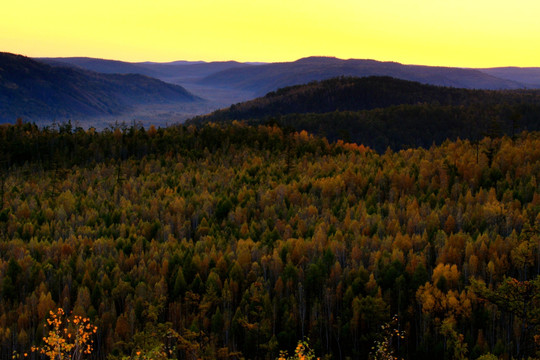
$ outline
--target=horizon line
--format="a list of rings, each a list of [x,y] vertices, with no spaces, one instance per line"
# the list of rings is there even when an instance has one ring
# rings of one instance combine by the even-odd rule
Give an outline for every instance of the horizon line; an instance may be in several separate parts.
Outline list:
[[[33,59],[71,59],[75,58],[100,60],[109,61],[115,61],[134,64],[150,63],[159,64],[169,64],[177,62],[183,62],[196,64],[207,63],[205,64],[214,63],[236,62],[241,64],[260,65],[264,65],[282,63],[290,63],[305,59],[314,58],[321,58],[334,59],[343,61],[356,60],[374,61],[384,63],[395,63],[407,66],[420,66],[433,67],[450,68],[475,69],[515,68],[524,69],[529,69],[540,68],[540,66],[525,66],[511,65],[479,67],[463,66],[439,65],[402,62],[395,60],[382,60],[371,58],[357,58],[353,57],[349,58],[343,58],[332,55],[313,55],[301,57],[293,60],[267,61],[243,61],[234,59],[224,60],[195,60],[179,59],[167,61],[141,60],[143,61],[124,60],[117,58],[86,56],[77,55],[71,56],[34,56],[7,51],[3,51],[3,52],[26,57]]]

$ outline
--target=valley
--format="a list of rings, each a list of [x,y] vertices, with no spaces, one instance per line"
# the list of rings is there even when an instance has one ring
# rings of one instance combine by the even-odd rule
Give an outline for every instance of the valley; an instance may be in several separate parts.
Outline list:
[[[342,76],[349,77],[386,76],[427,84],[460,88],[495,90],[529,89],[537,87],[540,82],[535,75],[535,69],[469,69],[405,65],[393,62],[384,62],[354,59],[345,60],[326,57],[309,57],[290,62],[280,63],[242,63],[234,61],[211,62],[191,61],[178,61],[167,63],[159,63],[145,62],[133,63],[111,60],[88,58],[38,58],[34,60],[59,68],[70,68],[106,74],[139,74],[182,87],[204,101],[187,104],[180,99],[169,103],[164,111],[158,111],[151,103],[146,106],[137,106],[115,113],[88,116],[82,121],[80,112],[74,111],[56,115],[58,121],[69,119],[100,128],[119,122],[131,123],[137,121],[150,126],[152,117],[157,126],[183,121],[259,97],[285,87],[304,84]],[[27,120],[41,120],[33,114],[33,118],[26,115]]]

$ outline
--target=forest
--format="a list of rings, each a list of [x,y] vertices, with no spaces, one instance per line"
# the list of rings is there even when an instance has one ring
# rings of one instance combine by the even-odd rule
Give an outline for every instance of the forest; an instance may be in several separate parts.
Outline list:
[[[186,124],[203,124],[209,122],[231,122],[235,120],[243,120],[252,125],[267,124],[276,124],[325,137],[330,141],[342,140],[365,145],[379,152],[383,152],[389,147],[394,150],[416,147],[428,148],[433,144],[440,144],[445,140],[467,139],[476,143],[485,136],[498,137],[504,135],[513,136],[522,131],[540,131],[540,90],[475,90],[436,86],[382,76],[360,77],[341,77],[283,88],[256,99],[233,105],[206,115],[189,119]]]
[[[380,109],[357,111],[341,111],[319,114],[314,113],[281,115],[273,117],[249,119],[245,122],[252,125],[265,124],[277,124],[282,127],[289,127],[299,131],[304,131],[326,137],[330,141],[341,140],[362,144],[382,153],[388,148],[397,150],[420,147],[428,148],[442,143],[448,139],[455,140],[462,139],[477,143],[485,137],[500,137],[505,134],[511,137],[522,131],[540,131],[540,105],[526,105],[469,106],[470,107],[423,104],[414,105],[398,105]]]
[[[338,111],[354,111],[378,109],[398,105],[430,104],[435,105],[472,107],[470,106],[521,105],[525,104],[540,105],[540,90],[475,90],[451,87],[436,86],[423,83],[384,76],[354,77],[342,76],[321,81],[313,81],[307,84],[285,87],[268,93],[264,96],[215,111],[210,114],[194,118],[192,122],[200,122],[232,120],[243,120],[290,114],[323,113]]]
[[[320,359],[382,359],[376,345],[386,341],[388,352],[399,359],[523,359],[540,357],[540,133],[534,131],[469,140],[442,141],[439,145],[378,152],[366,146],[326,138],[274,124],[252,126],[238,122],[161,128],[118,125],[102,130],[75,128],[69,123],[43,128],[19,121],[14,125],[0,125],[0,358],[47,359],[32,348],[44,346],[51,312],[62,311],[85,319],[96,328],[87,359],[275,359],[304,340]]]

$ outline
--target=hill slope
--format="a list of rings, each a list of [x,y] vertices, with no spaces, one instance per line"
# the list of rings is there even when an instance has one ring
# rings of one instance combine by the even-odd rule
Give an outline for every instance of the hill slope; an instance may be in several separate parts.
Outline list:
[[[371,60],[346,60],[322,57],[310,57],[287,63],[275,63],[257,66],[228,69],[209,76],[201,80],[201,84],[249,90],[261,95],[283,87],[341,76],[387,76],[429,84],[465,88],[492,89],[515,89],[522,88],[526,86],[518,82],[500,79],[477,70],[456,68],[409,65],[404,65],[393,62],[382,62]]]
[[[274,121],[286,126],[326,136],[330,140],[342,139],[364,144],[378,151],[383,151],[389,146],[396,149],[412,146],[430,147],[433,142],[440,143],[447,139],[467,138],[476,140],[489,133],[511,135],[520,129],[540,130],[540,90],[501,91],[461,89],[428,85],[385,77],[369,77],[365,78],[337,78],[309,84],[284,88],[260,98],[223,109],[188,121],[197,124],[214,121],[248,120],[251,125]]]
[[[393,105],[426,103],[453,106],[479,104],[524,103],[533,103],[540,104],[540,91],[495,91],[462,89],[429,85],[387,77],[374,76],[362,78],[343,77],[283,88],[259,98],[232,106],[196,119],[200,122],[222,120],[237,120],[268,117],[296,113],[322,113],[338,111],[354,111],[388,107]]]
[[[146,119],[153,122],[156,118],[156,112],[161,113],[162,120],[170,119],[171,112],[177,120],[184,120],[193,116],[207,113],[222,108],[231,104],[248,100],[254,97],[253,92],[234,89],[223,89],[219,87],[197,84],[201,79],[211,74],[231,68],[256,65],[232,61],[212,62],[200,62],[178,61],[166,63],[145,62],[135,63],[92,58],[39,58],[35,60],[54,66],[67,66],[110,74],[140,74],[148,76],[173,84],[182,86],[191,93],[205,99],[205,102],[198,102],[186,107],[171,109],[171,111],[160,109],[142,116],[137,113],[137,119]]]
[[[201,100],[180,86],[165,83],[161,81],[141,75],[131,74],[124,75],[114,74],[102,74],[69,67],[54,67],[38,62],[26,57],[7,53],[0,53],[0,121],[12,121],[19,116],[29,120],[65,119],[74,117],[81,118],[120,114],[129,110],[132,105],[149,104],[190,103]]]
[[[67,57],[65,58],[36,58],[35,60],[54,66],[69,66],[92,71],[101,73],[112,74],[139,74],[152,77],[156,77],[157,73],[135,63],[126,62],[114,60],[102,59],[83,57]]]
[[[538,67],[523,68],[517,67],[501,67],[497,68],[493,68],[479,69],[481,71],[492,76],[500,78],[518,82],[528,85],[528,87],[540,88],[540,68]]]

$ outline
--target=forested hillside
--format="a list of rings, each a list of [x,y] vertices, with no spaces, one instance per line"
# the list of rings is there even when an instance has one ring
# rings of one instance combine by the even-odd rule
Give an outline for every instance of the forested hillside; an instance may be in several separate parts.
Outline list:
[[[540,90],[503,91],[475,90],[436,86],[386,77],[369,77],[363,78],[341,77],[328,80],[284,88],[270,93],[265,96],[188,120],[188,124],[203,124],[209,122],[230,122],[234,120],[245,120],[249,125],[275,123],[327,137],[331,142],[340,139],[364,144],[380,152],[385,151],[387,147],[397,150],[410,147],[430,147],[433,143],[440,144],[445,140],[468,139],[475,142],[487,135],[494,136],[506,135],[511,136],[523,130],[540,130]]]
[[[488,352],[507,359],[538,355],[540,336],[540,184],[540,133],[529,131],[510,137],[444,142],[439,146],[379,154],[361,145],[327,141],[304,132],[291,132],[276,126],[216,125],[159,128],[118,128],[97,132],[64,125],[57,129],[22,124],[0,126],[0,359],[11,358],[13,351],[37,359],[30,346],[43,344],[44,326],[50,311],[62,307],[65,312],[85,316],[97,327],[91,359],[139,358],[158,349],[165,359],[276,359],[280,350],[293,350],[298,340],[307,337],[318,357],[367,359],[374,345],[385,334],[381,327],[397,315],[395,326],[406,335],[391,344],[397,356],[412,359],[475,359]]]
[[[477,90],[429,85],[385,76],[360,77],[340,77],[282,88],[250,101],[243,102],[198,118],[200,122],[262,118],[290,114],[317,113],[325,113],[339,111],[350,111],[369,110],[397,105],[405,105],[424,104],[450,106],[483,106],[527,104],[540,105],[540,90],[502,91]]]
[[[123,114],[129,112],[135,106],[158,104],[187,104],[201,102],[202,99],[188,92],[185,88],[142,75],[132,74],[103,74],[72,67],[55,67],[18,55],[0,52],[0,121],[13,123],[18,117],[33,121],[41,120],[48,124],[53,122],[76,118],[82,121],[89,118]]]

